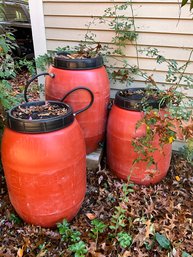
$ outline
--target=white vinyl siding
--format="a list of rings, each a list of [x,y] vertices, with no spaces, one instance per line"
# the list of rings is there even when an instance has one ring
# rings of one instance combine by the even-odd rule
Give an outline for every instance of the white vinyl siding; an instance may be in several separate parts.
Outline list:
[[[180,9],[180,5],[178,0],[167,0],[157,1],[146,0],[142,1],[136,0],[132,0],[132,6],[135,18],[135,23],[136,29],[139,35],[137,40],[138,50],[150,47],[154,47],[158,49],[162,55],[170,59],[175,59],[182,66],[188,59],[192,48],[193,50],[193,21],[191,13],[189,11],[189,5]],[[126,1],[84,0],[73,0],[69,1],[65,0],[43,0],[43,6],[46,38],[47,50],[54,50],[58,47],[71,46],[77,45],[84,37],[87,30],[87,26],[93,17],[98,17],[104,14],[106,8],[111,7],[115,4],[121,4]],[[138,58],[139,67],[150,75],[154,74],[153,77],[161,87],[165,80],[165,73],[168,67],[164,64],[160,65],[156,64],[155,60],[147,56],[143,53],[139,53]],[[109,29],[107,25],[98,23],[91,27],[96,36],[95,40],[105,44],[108,43],[112,48],[111,40],[114,34],[112,30]],[[137,64],[136,47],[132,42],[128,42],[125,52],[125,57],[130,64]],[[134,84],[139,87],[144,84],[144,80],[136,76]],[[126,84],[120,83],[112,83],[112,89],[124,88]],[[193,74],[193,63],[190,63],[186,71],[187,74]],[[124,12],[128,17],[132,17],[131,8],[129,8]],[[111,61],[115,68],[121,67],[119,62],[115,63]],[[193,97],[193,90],[189,90],[188,94]]]

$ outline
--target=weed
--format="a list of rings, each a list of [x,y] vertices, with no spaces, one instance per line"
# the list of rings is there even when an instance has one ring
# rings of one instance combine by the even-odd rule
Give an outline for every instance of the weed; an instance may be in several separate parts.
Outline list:
[[[132,183],[127,182],[129,183],[124,183],[122,186],[121,195],[119,199],[120,201],[118,206],[115,206],[115,209],[110,221],[111,225],[109,227],[110,229],[115,231],[115,235],[116,234],[118,229],[120,228],[124,228],[126,225],[127,217],[126,215],[127,209],[128,195],[133,192],[134,192],[134,188],[133,190],[134,184]]]
[[[15,44],[15,39],[14,35],[10,32],[6,32],[8,33],[2,34],[0,36],[0,79],[6,79],[15,77],[16,75],[14,67],[14,60],[11,54],[12,54],[12,50],[16,48],[17,46],[16,42]]]
[[[20,225],[22,222],[22,220],[16,215],[12,213],[10,216],[10,220],[14,223]]]
[[[123,232],[119,232],[117,235],[117,239],[121,247],[124,248],[130,247],[130,246],[132,243],[132,239],[131,235],[127,234],[129,233]]]
[[[118,228],[122,227],[122,228],[126,226],[125,219],[126,221],[126,214],[125,216],[126,210],[126,209],[121,206],[121,203],[120,205],[115,207],[115,209],[114,213],[111,218],[111,226],[110,224],[109,228],[116,231],[118,230]]]
[[[70,245],[68,249],[73,253],[74,253],[74,257],[84,257],[87,252],[86,246],[84,242],[82,241],[78,241],[80,242],[75,243],[71,245]]]
[[[78,231],[71,228],[70,227],[69,223],[64,219],[62,223],[58,223],[57,226],[59,232],[62,237],[62,240],[66,242],[68,246],[69,251],[73,252],[75,257],[84,257],[87,252],[86,246],[84,242],[80,239],[81,233]]]
[[[35,65],[34,60],[20,59],[18,62],[17,67],[18,69],[27,68],[28,72],[29,70],[30,75],[35,75],[36,73],[36,69]]]
[[[53,52],[49,52],[49,53],[42,55],[38,56],[35,61],[36,65],[36,67],[42,71],[46,71],[48,66],[51,64],[52,64],[53,60],[53,56],[54,54]]]
[[[100,22],[102,22],[108,24],[109,28],[115,32],[115,34],[112,38],[112,43],[116,46],[112,53],[113,54],[124,55],[123,49],[125,48],[127,43],[131,42],[136,40],[138,35],[135,30],[134,24],[134,20],[132,19],[127,19],[129,18],[125,16],[123,12],[124,12],[131,6],[129,2],[127,2],[123,4],[117,4],[110,8],[105,9],[104,14],[101,18],[100,16]],[[110,21],[109,21],[108,17],[112,17],[114,18]]]
[[[99,233],[103,233],[105,231],[106,227],[106,225],[101,221],[97,219],[95,219],[91,221],[92,228],[91,229],[91,236],[96,239],[95,240],[96,246],[98,242]]]
[[[57,226],[57,227],[59,231],[60,235],[62,235],[62,240],[68,240],[69,236],[70,238],[71,233],[71,229],[69,227],[69,223],[64,219],[62,223],[58,223]]]
[[[69,223],[64,219],[62,223],[58,223],[57,226],[58,229],[60,234],[62,235],[62,240],[66,241],[70,240],[72,242],[76,242],[80,240],[80,235],[82,234],[78,231],[71,229]]]

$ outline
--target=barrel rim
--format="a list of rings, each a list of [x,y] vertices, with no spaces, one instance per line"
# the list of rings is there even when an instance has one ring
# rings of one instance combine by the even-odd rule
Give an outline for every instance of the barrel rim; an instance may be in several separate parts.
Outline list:
[[[56,68],[67,70],[84,70],[95,69],[104,66],[103,57],[100,55],[99,55],[95,57],[79,59],[68,59],[61,57],[67,55],[67,52],[59,52],[58,52],[56,57],[55,55],[53,62],[53,66]]]
[[[33,134],[38,133],[45,133],[54,131],[62,129],[69,126],[73,123],[74,119],[73,111],[70,105],[67,104],[62,102],[56,101],[36,101],[32,102],[28,102],[14,107],[7,112],[7,126],[8,128],[17,132]],[[47,118],[45,119],[31,120],[18,118],[13,116],[13,112],[18,106],[22,107],[31,106],[40,106],[46,104],[44,103],[57,104],[67,109],[67,113],[66,114],[54,117]]]
[[[145,88],[146,87],[134,88],[135,87],[131,88],[120,90],[116,93],[115,98],[115,102],[114,100],[115,105],[121,108],[126,110],[137,111],[143,111],[144,109],[144,107],[150,107],[154,109],[165,108],[166,106],[166,102],[162,102],[160,98],[158,96],[157,99],[150,96],[145,99],[145,95],[147,91],[148,92],[149,89]],[[129,91],[130,95],[126,97],[122,95],[121,94]],[[159,91],[155,89],[151,89],[154,93],[158,92]],[[140,91],[141,91],[141,94],[135,92]]]

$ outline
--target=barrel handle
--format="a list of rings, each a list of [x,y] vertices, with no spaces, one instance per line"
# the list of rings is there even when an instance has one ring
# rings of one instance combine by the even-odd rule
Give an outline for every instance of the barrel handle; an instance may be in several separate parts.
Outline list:
[[[80,90],[84,90],[88,91],[91,97],[90,103],[85,107],[82,109],[75,112],[74,111],[74,116],[75,116],[80,113],[86,110],[91,107],[94,101],[94,95],[92,91],[88,88],[84,87],[77,87],[73,89],[68,92],[60,101],[63,102],[65,98],[75,91]]]
[[[28,88],[31,83],[37,78],[41,76],[45,76],[48,75],[52,78],[56,77],[55,76],[55,74],[46,72],[42,73],[41,73],[34,76],[29,80],[27,82],[25,86],[24,93],[24,98],[26,102],[28,102],[27,93]]]

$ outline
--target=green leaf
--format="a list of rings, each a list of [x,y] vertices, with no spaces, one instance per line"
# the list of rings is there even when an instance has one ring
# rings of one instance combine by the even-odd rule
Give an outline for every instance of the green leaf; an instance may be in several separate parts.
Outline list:
[[[156,232],[155,237],[160,246],[165,249],[170,249],[171,245],[169,240],[163,235],[158,233],[157,234]]]
[[[182,0],[181,7],[185,6],[188,2],[188,0]],[[193,9],[193,0],[190,0],[190,10]]]
[[[70,245],[68,249],[72,252],[76,254],[73,256],[78,257],[84,257],[87,252],[86,244],[82,241],[80,241],[74,244]]]
[[[182,253],[182,257],[191,257],[191,255],[184,251]]]
[[[10,220],[14,222],[16,224],[21,224],[22,222],[22,221],[19,217],[12,213],[10,216]]]
[[[0,47],[2,47],[3,51],[5,54],[8,53],[9,49],[8,45],[7,45],[5,40],[2,38],[0,38]]]
[[[80,239],[81,233],[78,231],[72,231],[72,233],[70,237],[71,241],[75,243],[76,242],[80,241]]]
[[[69,235],[70,228],[69,227],[69,222],[68,224],[67,220],[64,219],[62,223],[57,223],[57,227],[60,234],[63,235]]]
[[[182,0],[182,2],[181,7],[182,7],[187,4],[188,0]]]
[[[12,33],[8,33],[7,32],[6,37],[12,41],[16,40],[15,39],[14,35]]]
[[[119,232],[117,236],[118,241],[120,245],[122,248],[126,248],[130,246],[132,242],[132,238],[131,235],[127,234],[129,233],[123,232]]]
[[[191,0],[190,6],[190,10],[193,9],[193,0]]]
[[[91,221],[91,225],[94,227],[90,230],[95,234],[98,233],[103,233],[106,227],[106,225],[101,221],[97,219],[95,219]]]

